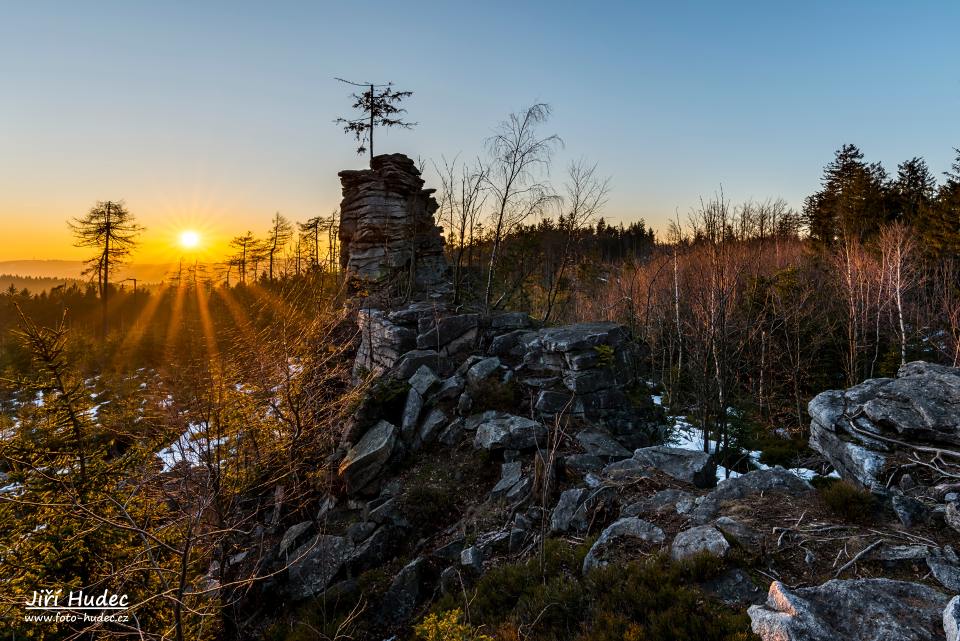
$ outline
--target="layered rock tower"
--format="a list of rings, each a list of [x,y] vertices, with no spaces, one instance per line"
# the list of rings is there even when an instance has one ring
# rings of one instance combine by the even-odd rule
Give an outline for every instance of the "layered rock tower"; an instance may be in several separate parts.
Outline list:
[[[436,225],[434,217],[438,204],[433,195],[435,189],[424,189],[424,183],[413,161],[402,153],[374,156],[371,169],[339,171],[343,194],[340,209],[341,266],[348,276],[367,286],[378,286],[393,282],[408,298],[421,299],[442,297],[448,288],[448,267],[443,253],[444,245],[441,228]]]

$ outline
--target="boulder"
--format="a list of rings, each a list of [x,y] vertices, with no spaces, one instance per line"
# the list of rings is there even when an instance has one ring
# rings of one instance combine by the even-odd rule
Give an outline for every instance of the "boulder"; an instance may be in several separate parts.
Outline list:
[[[619,459],[631,457],[631,452],[624,447],[615,439],[611,436],[601,432],[585,430],[577,434],[577,440],[581,445],[586,453],[591,455],[613,459]]]
[[[591,472],[599,472],[604,466],[604,460],[598,456],[590,454],[572,454],[563,459],[564,466],[569,473],[581,476]]]
[[[439,402],[451,400],[458,398],[465,388],[465,380],[459,375],[456,374],[444,380],[431,397],[431,401]]]
[[[818,395],[807,405],[811,420],[810,446],[822,454],[844,478],[852,480],[867,488],[883,491],[886,487],[885,471],[899,460],[907,460],[913,450],[911,446],[955,447],[960,444],[960,412],[955,411],[960,402],[960,369],[917,361],[901,366],[895,378],[870,379],[846,390],[831,390]]]
[[[896,491],[891,494],[891,505],[897,517],[904,526],[909,528],[926,521],[928,516],[928,511],[925,505],[916,499],[901,492]]]
[[[456,418],[447,425],[439,435],[438,440],[441,444],[448,446],[453,446],[458,444],[464,432],[464,422],[462,418]]]
[[[522,469],[522,465],[520,461],[513,461],[501,465],[501,478],[491,491],[491,498],[499,498],[503,496],[520,481]]]
[[[508,449],[521,450],[535,447],[546,442],[547,430],[541,423],[522,417],[495,411],[489,411],[482,414],[470,417],[467,422],[468,429],[471,424],[476,425],[476,432],[474,442],[475,447],[479,449]]]
[[[496,314],[490,317],[490,326],[494,331],[501,332],[529,328],[534,326],[534,321],[526,312],[505,312]]]
[[[677,534],[671,546],[671,557],[675,560],[681,560],[693,557],[699,554],[704,553],[719,557],[725,557],[731,547],[720,531],[711,526],[696,526]]]
[[[716,482],[716,466],[710,459],[709,453],[665,446],[655,446],[635,450],[633,459],[644,465],[655,468],[676,479],[695,484],[699,487],[712,487]]]
[[[402,531],[388,523],[375,529],[360,544],[355,547],[349,558],[349,566],[354,575],[358,575],[371,569],[381,566],[393,557],[400,548],[402,543]]]
[[[943,639],[943,613],[948,600],[946,596],[922,584],[884,579],[859,579],[855,580],[831,580],[819,586],[791,590],[778,581],[771,583],[766,603],[748,608],[753,630],[763,641],[933,641]]]
[[[289,555],[292,563],[288,569],[288,591],[294,599],[305,599],[320,593],[326,588],[351,556],[353,551],[353,546],[347,538],[327,535],[317,535]]]
[[[346,535],[354,545],[360,544],[369,538],[372,533],[377,529],[377,524],[370,521],[360,521],[352,523],[347,529]]]
[[[593,569],[607,564],[602,557],[607,549],[611,546],[626,539],[659,546],[664,540],[664,533],[660,528],[644,520],[633,517],[625,517],[617,520],[604,530],[590,549],[584,559],[582,571],[585,575]]]
[[[429,366],[423,365],[416,370],[413,376],[409,378],[409,383],[412,389],[416,390],[421,396],[426,396],[429,389],[440,381],[440,380]]]
[[[621,511],[620,516],[640,516],[670,513],[685,513],[693,506],[694,496],[688,492],[672,488],[668,488],[657,492],[651,496],[636,501],[628,505]]]
[[[468,384],[474,385],[490,377],[498,371],[501,365],[500,359],[495,356],[483,359],[473,365],[467,370],[466,377]]]
[[[395,366],[393,372],[396,377],[402,379],[408,379],[413,376],[420,367],[424,366],[428,366],[434,371],[442,373],[445,375],[450,373],[452,366],[450,359],[434,350],[424,350],[416,349],[407,352],[402,355]]]
[[[427,445],[433,442],[437,436],[442,426],[447,424],[448,418],[444,412],[438,408],[434,408],[424,418],[419,427],[416,441],[418,445]]]
[[[801,496],[812,492],[813,488],[809,483],[783,468],[776,467],[771,469],[751,471],[741,476],[724,480],[694,508],[690,516],[695,523],[705,524],[717,516],[725,502],[732,501],[756,494],[772,492],[796,496]]]
[[[437,319],[429,316],[420,318],[418,330],[417,345],[418,349],[433,349],[451,354],[469,346],[476,338],[480,315],[472,313],[449,316]],[[469,336],[469,340],[462,340],[465,336]]]
[[[287,529],[282,537],[278,547],[278,556],[284,557],[287,551],[293,547],[313,526],[313,521],[305,521],[296,524]]]
[[[946,641],[960,641],[960,596],[954,596],[948,603],[944,610],[942,617],[943,626],[946,637]]]
[[[960,532],[960,509],[954,501],[946,504],[944,511],[944,519],[947,525],[951,527],[955,532]]]
[[[410,442],[415,433],[417,424],[423,407],[423,398],[421,394],[417,389],[412,388],[408,391],[401,421],[401,436],[405,442]]]
[[[946,546],[942,548],[931,548],[925,558],[926,563],[935,579],[944,587],[954,593],[960,592],[960,560],[951,546]]]
[[[763,544],[763,537],[762,533],[753,528],[748,526],[737,520],[728,516],[717,518],[713,525],[729,539],[733,540],[736,544],[745,549],[755,553],[761,551]]]
[[[741,608],[745,606],[762,604],[765,599],[764,592],[754,583],[746,572],[739,568],[733,568],[718,576],[701,583],[701,588],[707,593],[712,595],[728,606]]]
[[[421,598],[421,588],[422,576],[426,568],[426,561],[422,558],[418,558],[403,567],[397,575],[384,595],[380,603],[381,615],[381,620],[389,621],[395,624],[403,623],[409,620]]]
[[[568,530],[577,510],[586,499],[589,494],[589,490],[585,488],[574,488],[563,491],[551,515],[550,528],[552,533],[560,533]]]
[[[350,491],[356,491],[363,488],[376,478],[389,459],[394,447],[397,437],[397,428],[391,423],[381,420],[377,424],[367,431],[357,444],[348,451],[346,456],[341,462],[339,468],[339,475],[344,481]]]
[[[482,572],[483,560],[483,554],[479,548],[475,546],[470,546],[462,550],[460,556],[460,564],[465,568],[478,573]]]
[[[493,338],[487,351],[490,355],[500,357],[511,357],[520,358],[524,355],[523,338],[529,338],[533,333],[528,330],[521,329],[517,329]]]

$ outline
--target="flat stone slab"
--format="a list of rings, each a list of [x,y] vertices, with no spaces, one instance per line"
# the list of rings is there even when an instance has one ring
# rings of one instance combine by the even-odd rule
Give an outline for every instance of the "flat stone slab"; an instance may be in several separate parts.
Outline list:
[[[339,467],[339,474],[351,491],[361,489],[372,481],[379,473],[390,457],[397,438],[397,427],[387,421],[381,420],[366,432],[357,444],[349,450]]]
[[[711,463],[709,453],[665,446],[655,446],[638,449],[634,452],[633,457],[640,464],[655,468],[676,479],[701,486],[708,486],[715,483],[715,465]]]
[[[526,418],[501,412],[491,411],[472,416],[467,421],[468,430],[471,425],[476,425],[476,432],[473,445],[478,449],[508,449],[521,450],[534,447],[545,442],[547,434],[546,428],[539,422]]]

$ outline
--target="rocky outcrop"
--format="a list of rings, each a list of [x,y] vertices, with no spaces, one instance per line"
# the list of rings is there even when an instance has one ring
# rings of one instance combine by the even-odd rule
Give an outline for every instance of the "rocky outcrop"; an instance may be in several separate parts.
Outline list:
[[[904,525],[911,526],[924,520],[935,503],[946,502],[938,509],[944,516],[957,499],[956,489],[936,486],[946,474],[936,473],[936,467],[954,474],[960,469],[960,369],[917,361],[901,366],[896,378],[871,379],[848,389],[823,392],[809,402],[808,409],[811,419],[809,445],[824,456],[842,477],[880,494],[890,494],[893,508]]]
[[[340,208],[339,236],[341,244],[341,266],[347,275],[368,284],[378,284],[395,277],[410,289],[407,293],[425,296],[445,291],[447,284],[447,268],[441,230],[435,223],[434,214],[439,205],[432,195],[435,190],[426,189],[414,162],[402,153],[374,156],[370,169],[341,171],[339,175],[343,192]]]
[[[943,619],[948,597],[922,584],[884,579],[862,579],[858,580],[831,580],[819,586],[791,590],[778,581],[771,584],[766,605],[750,606],[748,611],[754,632],[764,641],[925,641],[943,640],[944,636]]]

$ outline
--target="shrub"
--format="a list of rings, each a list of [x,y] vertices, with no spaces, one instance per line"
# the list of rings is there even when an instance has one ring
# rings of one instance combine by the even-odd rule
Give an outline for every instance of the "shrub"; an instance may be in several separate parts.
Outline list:
[[[757,449],[761,450],[760,462],[771,466],[780,465],[784,467],[795,467],[799,459],[811,454],[806,440],[798,439],[784,439],[772,436],[768,436],[757,443]]]
[[[414,631],[418,639],[425,641],[493,641],[492,637],[481,633],[478,629],[468,623],[462,622],[462,612],[458,609],[438,614],[434,613],[427,616],[424,621],[414,627]]]
[[[594,348],[598,355],[597,363],[599,367],[610,367],[614,362],[615,351],[613,347],[608,345],[596,345]]]
[[[833,480],[832,482],[818,482],[818,491],[822,500],[830,510],[839,516],[854,522],[863,522],[869,520],[875,507],[876,502],[875,498],[869,490],[862,489],[848,481]]]

